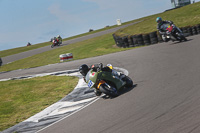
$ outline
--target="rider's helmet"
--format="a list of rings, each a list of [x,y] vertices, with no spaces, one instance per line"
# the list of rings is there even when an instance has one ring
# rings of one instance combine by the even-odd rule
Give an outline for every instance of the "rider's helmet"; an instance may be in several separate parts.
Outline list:
[[[60,35],[58,35],[57,38],[60,38]]]
[[[79,68],[79,72],[84,76],[86,76],[89,70],[89,67],[85,64],[81,65]]]
[[[157,17],[156,20],[156,21],[158,24],[162,22],[162,18],[161,17]]]
[[[111,64],[107,64],[107,68],[108,67],[111,69],[113,69],[113,66]]]

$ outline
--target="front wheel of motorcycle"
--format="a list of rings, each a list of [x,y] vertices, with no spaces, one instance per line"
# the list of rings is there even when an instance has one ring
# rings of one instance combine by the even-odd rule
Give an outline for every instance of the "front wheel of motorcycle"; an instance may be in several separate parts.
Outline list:
[[[121,79],[126,82],[125,88],[126,86],[128,88],[133,86],[133,82],[131,78],[127,76],[126,76],[123,78]]]
[[[52,49],[54,46],[54,44],[52,44],[51,47]]]
[[[117,88],[115,88],[111,86],[109,87],[108,85],[104,84],[102,84],[99,89],[100,89],[101,92],[112,97],[115,97],[119,95],[116,89]]]

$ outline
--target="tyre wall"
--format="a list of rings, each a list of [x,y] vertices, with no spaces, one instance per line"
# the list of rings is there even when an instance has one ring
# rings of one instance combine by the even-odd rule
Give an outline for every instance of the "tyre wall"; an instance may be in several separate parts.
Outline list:
[[[117,46],[119,47],[126,48],[139,46],[150,45],[154,44],[161,43],[163,42],[162,38],[158,31],[155,31],[150,33],[144,34],[130,35],[122,36],[118,36],[115,34],[113,34],[113,37]],[[194,35],[200,34],[200,24],[197,25],[193,26],[190,26],[183,27],[179,28],[181,29],[186,37]]]

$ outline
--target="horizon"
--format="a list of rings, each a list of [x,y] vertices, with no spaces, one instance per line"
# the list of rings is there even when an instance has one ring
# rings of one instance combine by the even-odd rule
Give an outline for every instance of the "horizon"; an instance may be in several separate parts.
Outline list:
[[[37,0],[33,1],[29,0],[11,1],[13,0],[0,0],[1,13],[1,18],[5,18],[0,23],[2,25],[0,35],[2,39],[0,41],[0,51],[26,46],[27,43],[36,44],[50,41],[51,38],[60,34],[62,38],[66,38],[85,33],[89,32],[89,29],[97,30],[105,27],[106,26],[112,26],[117,24],[117,19],[120,19],[122,23],[130,21],[147,16],[159,13],[172,8],[171,0],[156,0],[148,1],[142,0],[138,1],[126,0],[122,1],[118,0],[76,0],[72,1],[58,0],[42,0],[44,1]],[[200,0],[196,0],[198,3]]]

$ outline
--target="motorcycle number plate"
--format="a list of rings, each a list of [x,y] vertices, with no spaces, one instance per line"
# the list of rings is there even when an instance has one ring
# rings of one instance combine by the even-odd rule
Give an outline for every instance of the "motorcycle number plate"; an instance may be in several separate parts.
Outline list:
[[[90,88],[92,88],[94,86],[94,82],[93,82],[90,80],[89,79],[88,86]]]

